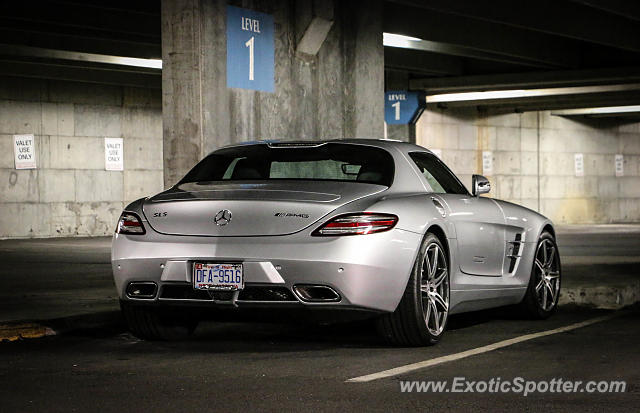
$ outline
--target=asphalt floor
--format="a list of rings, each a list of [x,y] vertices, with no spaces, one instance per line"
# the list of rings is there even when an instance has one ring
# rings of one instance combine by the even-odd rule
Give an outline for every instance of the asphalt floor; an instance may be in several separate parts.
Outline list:
[[[0,412],[43,411],[51,412],[87,411],[122,412],[159,411],[442,411],[526,411],[637,412],[640,405],[640,354],[637,350],[640,337],[639,311],[618,312],[615,318],[566,332],[545,336],[484,353],[391,377],[360,383],[347,380],[393,368],[462,352],[532,333],[549,330],[606,315],[612,311],[565,307],[547,321],[524,321],[497,311],[475,313],[452,317],[449,330],[439,345],[422,348],[390,348],[376,336],[368,322],[325,327],[305,324],[271,324],[208,322],[201,325],[192,340],[181,342],[144,342],[118,329],[94,329],[76,330],[66,335],[4,343],[0,347]],[[553,379],[626,383],[623,393],[534,393],[526,396],[521,392],[493,393],[477,388],[472,392],[441,392],[409,393],[401,391],[401,381],[445,381],[450,384],[463,378],[472,382],[496,380],[509,381],[549,381]]]
[[[640,311],[635,307],[614,311],[571,305],[562,306],[551,319],[543,321],[524,320],[506,308],[452,316],[444,339],[436,346],[421,348],[393,348],[380,341],[370,321],[333,325],[283,319],[267,322],[212,320],[201,323],[192,339],[184,342],[145,342],[130,335],[118,315],[109,262],[109,239],[0,240],[0,325],[37,320],[55,320],[51,325],[60,334],[0,343],[0,412],[29,411],[332,411],[443,411],[640,411],[640,352]],[[636,227],[608,228],[565,229],[558,234],[565,285],[597,285],[606,282],[623,283],[637,278],[640,261],[640,232]],[[532,383],[555,380],[589,382],[625,382],[625,392],[587,392],[583,386],[575,392],[491,392],[472,385],[493,380],[516,382],[520,379]],[[441,363],[366,382],[354,382],[349,380],[433,359],[446,360]],[[402,392],[401,385],[415,381],[446,381],[449,391]],[[464,379],[473,391],[451,392],[451,384]],[[553,331],[587,321],[594,323],[559,333]],[[546,335],[519,342],[523,336],[542,332]],[[493,344],[516,339],[514,343],[491,350]],[[457,358],[469,350],[478,354]]]

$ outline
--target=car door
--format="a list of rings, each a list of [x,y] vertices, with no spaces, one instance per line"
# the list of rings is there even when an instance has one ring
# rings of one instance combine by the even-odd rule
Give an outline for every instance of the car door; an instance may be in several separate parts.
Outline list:
[[[445,206],[447,214],[445,218],[453,222],[456,232],[458,252],[457,256],[460,270],[466,274],[482,276],[502,276],[506,250],[505,233],[505,217],[499,206],[491,198],[475,197],[470,195],[464,186],[457,178],[435,155],[425,152],[414,152],[410,155],[431,189],[433,202],[438,202]]]

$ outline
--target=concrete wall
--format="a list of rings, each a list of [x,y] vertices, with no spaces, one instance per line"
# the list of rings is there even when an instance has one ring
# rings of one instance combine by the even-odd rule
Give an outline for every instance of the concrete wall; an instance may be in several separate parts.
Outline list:
[[[551,115],[549,111],[503,114],[480,113],[475,109],[426,110],[417,124],[417,143],[431,149],[441,149],[443,159],[463,180],[469,188],[473,173],[482,174],[482,151],[493,151],[493,174],[487,174],[492,183],[491,197],[515,202],[541,212],[557,223],[595,223],[640,222],[640,122],[631,120],[568,118]],[[584,153],[584,177],[575,177],[574,153]],[[615,177],[614,154],[624,154],[624,177]]]
[[[130,201],[162,190],[162,120],[160,91],[43,80],[0,77],[0,238],[23,237],[84,236],[112,234],[123,206]],[[37,170],[14,170],[13,134],[35,134]],[[104,156],[104,137],[124,137],[124,172],[105,171]]]
[[[384,64],[382,38],[382,1],[282,0],[266,1],[252,0],[239,1],[211,0],[163,0],[162,7],[164,147],[165,161],[165,186],[173,184],[207,153],[221,146],[236,142],[261,139],[317,139],[383,136],[383,96]],[[228,4],[273,14],[275,23],[275,93],[226,88],[226,8]],[[295,50],[314,16],[335,22],[316,56],[302,56]]]

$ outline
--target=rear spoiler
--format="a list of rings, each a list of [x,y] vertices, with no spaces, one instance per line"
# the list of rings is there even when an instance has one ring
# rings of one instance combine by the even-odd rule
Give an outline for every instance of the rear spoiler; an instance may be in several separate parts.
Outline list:
[[[294,148],[315,147],[319,147],[324,145],[328,142],[314,142],[311,141],[307,142],[267,142],[267,145],[271,148]]]

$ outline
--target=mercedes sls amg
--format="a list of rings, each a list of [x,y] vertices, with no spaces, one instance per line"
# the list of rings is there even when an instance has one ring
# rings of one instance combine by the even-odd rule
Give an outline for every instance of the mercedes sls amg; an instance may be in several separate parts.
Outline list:
[[[560,260],[552,223],[543,216],[522,206],[478,195],[489,192],[489,180],[474,174],[470,192],[442,161],[428,150],[414,144],[385,140],[338,140],[319,142],[259,142],[226,147],[209,154],[171,188],[152,197],[137,200],[126,207],[119,220],[112,244],[112,269],[123,312],[133,334],[148,339],[169,339],[186,336],[195,329],[202,308],[299,308],[366,313],[376,318],[379,331],[392,344],[417,346],[434,344],[441,338],[451,314],[516,304],[529,316],[545,319],[556,310],[560,287]]]

